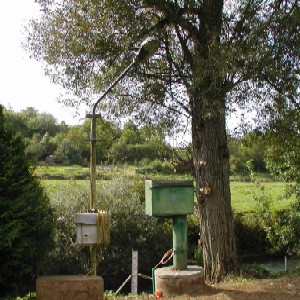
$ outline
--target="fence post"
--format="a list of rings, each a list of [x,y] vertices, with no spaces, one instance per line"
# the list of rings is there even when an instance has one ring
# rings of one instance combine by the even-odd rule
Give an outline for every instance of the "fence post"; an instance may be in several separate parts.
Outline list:
[[[138,293],[138,251],[132,249],[132,268],[131,285],[131,292],[134,296],[135,295]]]

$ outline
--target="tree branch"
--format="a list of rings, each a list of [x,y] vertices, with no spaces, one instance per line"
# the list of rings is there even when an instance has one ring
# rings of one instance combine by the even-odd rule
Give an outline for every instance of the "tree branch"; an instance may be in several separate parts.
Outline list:
[[[144,1],[147,7],[153,8],[158,11],[162,13],[168,21],[169,23],[173,25],[180,24],[181,27],[185,29],[194,40],[198,40],[199,35],[199,31],[197,27],[195,26],[185,18],[184,19],[184,14],[189,14],[194,13],[192,14],[198,15],[198,10],[195,8],[193,11],[189,6],[188,8],[184,7],[184,8],[180,7],[177,2],[173,3],[169,1],[153,0],[146,0]]]

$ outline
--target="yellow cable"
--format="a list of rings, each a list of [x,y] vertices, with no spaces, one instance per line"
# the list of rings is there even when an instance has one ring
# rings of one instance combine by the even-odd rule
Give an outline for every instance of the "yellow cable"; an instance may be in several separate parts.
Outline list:
[[[100,211],[97,214],[96,222],[97,230],[97,245],[101,244],[104,248],[108,246],[110,242],[110,212]]]

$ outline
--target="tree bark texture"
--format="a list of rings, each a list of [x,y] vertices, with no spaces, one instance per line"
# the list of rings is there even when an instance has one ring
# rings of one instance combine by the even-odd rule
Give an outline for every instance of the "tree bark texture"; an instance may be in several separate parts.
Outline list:
[[[202,249],[205,272],[207,279],[212,282],[218,282],[223,276],[231,271],[235,268],[237,256],[233,220],[233,216],[231,206],[229,180],[229,156],[225,128],[225,116],[224,111],[216,116],[209,118],[198,118],[203,114],[200,103],[199,98],[194,97],[194,105],[192,126],[193,144],[193,156],[196,185],[196,192],[200,225],[200,245]]]
[[[194,81],[189,93],[192,116],[192,128],[193,160],[196,184],[196,192],[200,225],[200,244],[202,250],[206,279],[212,282],[219,282],[222,277],[235,269],[237,257],[230,192],[229,177],[229,153],[226,134],[225,113],[225,100],[226,94],[223,83],[223,75],[218,73],[214,55],[210,53],[211,45],[218,45],[220,41],[220,36],[222,21],[222,13],[223,1],[217,0],[207,0],[203,2],[201,18],[201,23],[197,48],[194,55],[194,74],[206,74],[201,78],[194,76]]]

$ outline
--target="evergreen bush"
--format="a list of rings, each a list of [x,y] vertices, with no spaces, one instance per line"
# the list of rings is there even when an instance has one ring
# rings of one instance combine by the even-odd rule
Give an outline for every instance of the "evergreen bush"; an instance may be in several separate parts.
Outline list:
[[[54,227],[54,213],[50,206],[49,201],[37,179],[33,175],[33,169],[24,151],[25,147],[21,137],[6,125],[6,121],[3,112],[3,108],[0,104],[0,237],[0,296],[13,290],[15,294],[19,293],[24,285],[32,283],[35,275],[37,275],[39,266],[46,256],[52,244],[53,231]]]

